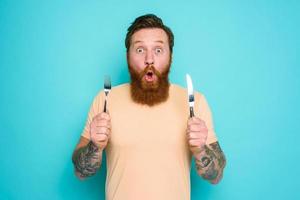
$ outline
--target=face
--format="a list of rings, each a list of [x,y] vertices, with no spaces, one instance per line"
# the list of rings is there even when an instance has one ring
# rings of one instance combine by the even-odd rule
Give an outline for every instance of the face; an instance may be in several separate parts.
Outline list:
[[[171,55],[169,47],[168,37],[166,33],[161,29],[157,28],[149,28],[145,29],[142,29],[136,32],[132,35],[131,42],[127,55],[127,59],[130,73],[131,77],[131,85],[134,91],[136,97],[143,97],[143,101],[148,101],[145,99],[150,97],[151,101],[155,101],[159,102],[166,98],[164,94],[168,94],[168,88],[169,84],[168,79],[168,75],[171,62]],[[156,95],[159,98],[155,98]]]
[[[131,43],[127,57],[130,68],[138,73],[141,73],[151,66],[152,66],[152,72],[151,69],[146,70],[151,73],[145,74],[142,81],[149,84],[155,84],[158,82],[158,78],[154,71],[155,69],[158,73],[162,73],[169,69],[170,61],[170,54],[168,38],[167,34],[161,29],[157,28],[151,28],[146,29],[142,29],[134,33],[131,39]]]

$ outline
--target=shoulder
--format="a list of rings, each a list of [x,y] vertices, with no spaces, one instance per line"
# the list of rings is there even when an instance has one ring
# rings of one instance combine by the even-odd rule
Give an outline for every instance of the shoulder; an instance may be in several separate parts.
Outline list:
[[[185,95],[187,95],[187,88],[181,86],[177,84],[171,83],[170,86],[170,90],[172,94]],[[203,93],[199,91],[195,91],[194,89],[194,92],[195,98],[199,98],[200,99],[204,97]]]
[[[119,92],[128,91],[130,88],[130,84],[128,83],[122,83],[124,84],[120,84],[116,86],[113,86],[111,91],[114,92]]]
[[[130,90],[130,84],[128,83],[123,83],[125,84],[120,84],[112,87],[109,95],[110,97],[115,96],[123,95],[122,96],[125,94],[128,94]],[[95,96],[95,100],[101,100],[106,97],[105,96],[104,89],[100,89],[102,90],[98,91],[97,95]]]

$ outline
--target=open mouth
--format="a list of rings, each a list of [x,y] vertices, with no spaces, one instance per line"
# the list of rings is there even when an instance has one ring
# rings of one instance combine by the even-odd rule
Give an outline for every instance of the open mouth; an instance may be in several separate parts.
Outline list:
[[[151,82],[155,80],[155,76],[153,72],[152,71],[148,71],[145,76],[146,81]]]

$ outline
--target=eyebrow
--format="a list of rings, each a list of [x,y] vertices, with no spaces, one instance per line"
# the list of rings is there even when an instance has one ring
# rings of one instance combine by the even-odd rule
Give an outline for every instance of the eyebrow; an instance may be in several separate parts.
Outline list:
[[[157,42],[163,44],[165,43],[161,40],[157,40],[153,42]],[[144,42],[142,41],[138,40],[133,43],[134,44]]]

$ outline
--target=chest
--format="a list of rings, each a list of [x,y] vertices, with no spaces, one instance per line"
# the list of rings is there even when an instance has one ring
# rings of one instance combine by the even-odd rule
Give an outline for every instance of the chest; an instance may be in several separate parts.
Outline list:
[[[117,148],[127,148],[125,149],[137,148],[141,149],[148,148],[153,148],[153,146],[160,149],[164,148],[171,149],[181,147],[186,145],[186,130],[188,117],[185,106],[179,106],[171,102],[155,107],[147,107],[137,106],[132,104],[122,105],[114,104],[110,111],[111,115],[112,131],[109,146]]]

